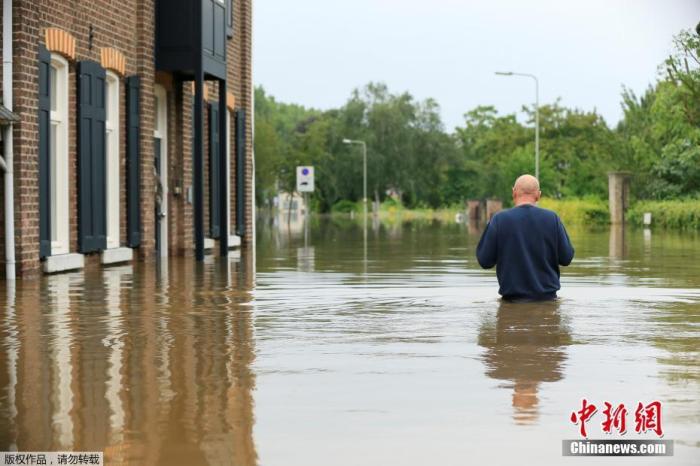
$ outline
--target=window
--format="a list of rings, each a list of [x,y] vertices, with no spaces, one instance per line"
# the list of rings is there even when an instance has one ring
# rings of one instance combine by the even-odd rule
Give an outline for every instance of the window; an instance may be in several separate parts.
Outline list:
[[[107,240],[107,248],[116,248],[120,246],[120,214],[119,195],[120,191],[119,142],[120,138],[119,127],[119,77],[114,73],[107,70],[106,78],[106,170]]]
[[[51,255],[69,253],[69,201],[68,178],[68,91],[69,69],[67,61],[59,55],[52,54],[49,72],[50,112],[50,145],[49,149],[50,157],[50,207]]]

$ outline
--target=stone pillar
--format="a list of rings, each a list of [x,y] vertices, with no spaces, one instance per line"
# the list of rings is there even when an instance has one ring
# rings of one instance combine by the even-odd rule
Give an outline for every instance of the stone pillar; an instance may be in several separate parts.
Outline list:
[[[482,209],[480,200],[468,200],[467,205],[468,219],[473,222],[479,222],[482,217]]]
[[[486,203],[486,218],[490,221],[493,216],[498,212],[502,210],[503,204],[500,199],[488,199]]]
[[[629,205],[629,193],[631,173],[627,172],[608,172],[609,186],[609,200],[610,220],[612,225],[624,224],[624,214]]]

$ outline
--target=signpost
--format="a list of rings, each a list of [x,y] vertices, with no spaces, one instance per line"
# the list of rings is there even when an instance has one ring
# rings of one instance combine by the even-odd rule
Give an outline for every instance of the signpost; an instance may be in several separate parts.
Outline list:
[[[297,166],[296,177],[296,188],[299,193],[304,193],[305,226],[304,231],[305,249],[308,249],[308,234],[309,210],[308,193],[313,192],[314,190],[314,166]]]
[[[314,167],[310,166],[298,166],[296,179],[297,185],[297,191],[301,193],[306,193],[314,191]]]

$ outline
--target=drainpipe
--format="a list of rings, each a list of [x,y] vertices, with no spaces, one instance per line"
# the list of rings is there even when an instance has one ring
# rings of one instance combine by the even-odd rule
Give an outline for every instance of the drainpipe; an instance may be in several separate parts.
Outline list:
[[[4,189],[5,241],[6,280],[15,280],[15,239],[14,216],[14,190],[13,167],[13,127],[11,123],[5,127],[3,136],[5,165],[4,170]],[[12,21],[12,0],[3,0],[3,49],[2,53],[3,59],[3,103],[8,110],[13,111],[13,59],[12,44],[13,40]]]

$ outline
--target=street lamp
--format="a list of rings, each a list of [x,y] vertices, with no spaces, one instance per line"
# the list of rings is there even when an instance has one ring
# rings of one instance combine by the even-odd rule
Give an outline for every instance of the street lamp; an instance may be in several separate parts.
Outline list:
[[[496,75],[503,76],[519,76],[528,77],[533,79],[535,83],[535,100],[536,122],[535,154],[535,176],[539,181],[539,88],[538,79],[535,75],[526,73],[508,72],[495,72]]]
[[[343,144],[353,145],[354,144],[361,145],[363,149],[363,220],[363,265],[365,278],[367,274],[367,201],[367,153],[366,142],[359,140],[352,140],[346,138],[342,140]]]
[[[366,142],[359,140],[352,140],[347,138],[342,140],[343,144],[346,144],[350,145],[354,144],[361,145],[363,149],[363,197],[364,213],[365,219],[367,216],[367,153]]]

